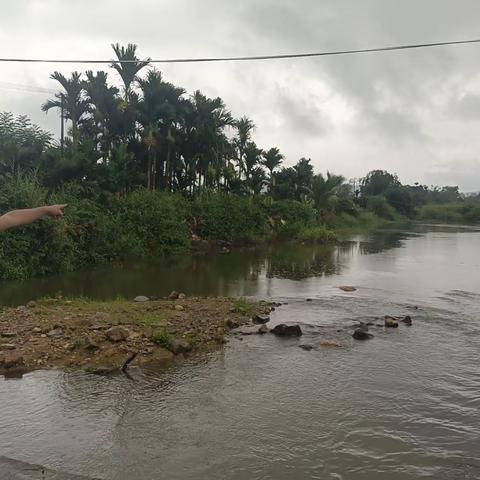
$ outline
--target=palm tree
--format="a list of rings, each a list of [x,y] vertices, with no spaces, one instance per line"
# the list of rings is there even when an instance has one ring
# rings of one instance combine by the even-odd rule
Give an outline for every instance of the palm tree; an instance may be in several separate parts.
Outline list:
[[[234,144],[236,148],[237,152],[237,160],[239,172],[239,176],[241,176],[244,169],[244,156],[247,143],[251,141],[252,133],[255,128],[255,124],[251,120],[246,117],[243,117],[235,122],[234,125],[237,131],[237,134],[234,140]]]
[[[314,176],[311,182],[311,187],[310,192],[316,208],[320,212],[323,210],[329,210],[333,208],[335,203],[338,198],[339,192],[345,181],[344,177],[340,175],[331,174],[327,172],[326,179],[321,173]]]
[[[140,60],[136,55],[137,44],[128,44],[126,48],[118,43],[111,45],[116,55],[117,60],[112,62],[111,67],[117,71],[121,78],[124,85],[124,98],[127,103],[131,100],[132,88],[133,83],[137,80],[137,76],[140,70],[147,66],[150,62],[150,57],[145,60]]]
[[[109,155],[114,135],[117,133],[118,118],[119,114],[118,107],[118,96],[119,90],[115,87],[108,85],[107,81],[108,73],[99,70],[96,74],[92,71],[86,71],[87,80],[83,84],[88,105],[88,110],[91,116],[91,124],[92,133],[95,138],[95,142],[105,160]]]
[[[139,120],[142,126],[142,138],[148,148],[147,185],[154,189],[157,172],[157,154],[164,153],[160,170],[161,177],[165,172],[164,184],[172,190],[175,176],[174,155],[173,149],[176,141],[177,131],[184,118],[188,107],[186,99],[184,98],[185,90],[163,81],[161,73],[155,69],[148,71],[147,78],[138,80],[142,94],[142,98],[138,104]],[[162,153],[161,146],[166,147]]]
[[[245,149],[244,162],[246,181],[248,182],[251,176],[253,170],[257,165],[261,163],[262,153],[263,155],[263,150],[259,149],[254,142],[248,142]]]
[[[72,121],[72,136],[74,149],[78,144],[78,125],[82,117],[88,111],[88,104],[83,95],[83,83],[81,80],[81,74],[74,71],[69,79],[59,72],[55,72],[49,77],[58,81],[63,88],[64,92],[55,93],[55,100],[49,100],[42,105],[42,110],[47,112],[54,107],[65,112],[65,119]]]
[[[280,153],[278,148],[270,148],[268,151],[264,152],[263,157],[264,157],[263,164],[267,169],[270,173],[270,186],[269,188],[271,192],[275,182],[274,174],[274,170],[278,168],[282,163],[284,156]]]

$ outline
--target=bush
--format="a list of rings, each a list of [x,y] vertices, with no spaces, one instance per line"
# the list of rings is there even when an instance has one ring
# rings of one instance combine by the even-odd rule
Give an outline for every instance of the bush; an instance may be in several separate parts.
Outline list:
[[[336,233],[325,225],[320,225],[313,227],[309,227],[301,229],[297,237],[297,239],[303,242],[308,243],[328,243],[336,241]]]

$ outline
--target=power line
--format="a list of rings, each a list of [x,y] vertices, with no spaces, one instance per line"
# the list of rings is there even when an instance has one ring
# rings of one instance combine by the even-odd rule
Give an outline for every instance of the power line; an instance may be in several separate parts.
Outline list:
[[[144,59],[150,63],[194,63],[217,62],[246,61],[271,60],[318,57],[345,55],[394,51],[426,48],[459,45],[473,44],[480,43],[480,39],[473,39],[471,40],[450,41],[416,44],[410,44],[376,48],[343,50],[326,51],[313,53],[304,53],[272,55],[226,57],[186,58],[162,59]],[[135,63],[140,60],[107,60],[77,59],[43,59],[21,58],[0,58],[0,62],[23,63],[49,63],[108,64]]]
[[[41,87],[34,86],[24,85],[8,82],[0,81],[0,89],[23,91],[35,93],[48,93],[52,94],[55,93],[55,90]]]

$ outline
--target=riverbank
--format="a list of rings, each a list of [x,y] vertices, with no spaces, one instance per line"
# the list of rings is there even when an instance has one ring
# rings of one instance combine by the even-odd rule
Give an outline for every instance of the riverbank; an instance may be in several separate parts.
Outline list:
[[[93,373],[108,374],[132,366],[161,365],[181,354],[188,355],[217,348],[226,342],[226,335],[232,329],[247,323],[253,315],[270,313],[272,306],[266,303],[250,303],[240,300],[219,297],[203,298],[196,297],[188,298],[173,291],[169,299],[151,299],[140,297],[133,301],[121,299],[107,302],[82,299],[51,298],[29,303],[25,306],[3,309],[0,314],[0,374],[20,374],[38,369],[61,368],[81,368]]]

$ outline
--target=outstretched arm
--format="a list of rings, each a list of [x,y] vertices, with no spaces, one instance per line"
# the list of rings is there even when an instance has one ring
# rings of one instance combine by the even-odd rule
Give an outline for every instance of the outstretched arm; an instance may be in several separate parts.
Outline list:
[[[0,232],[18,226],[29,224],[45,216],[48,216],[56,218],[63,216],[63,211],[67,206],[66,204],[46,206],[31,209],[15,210],[0,216]]]

